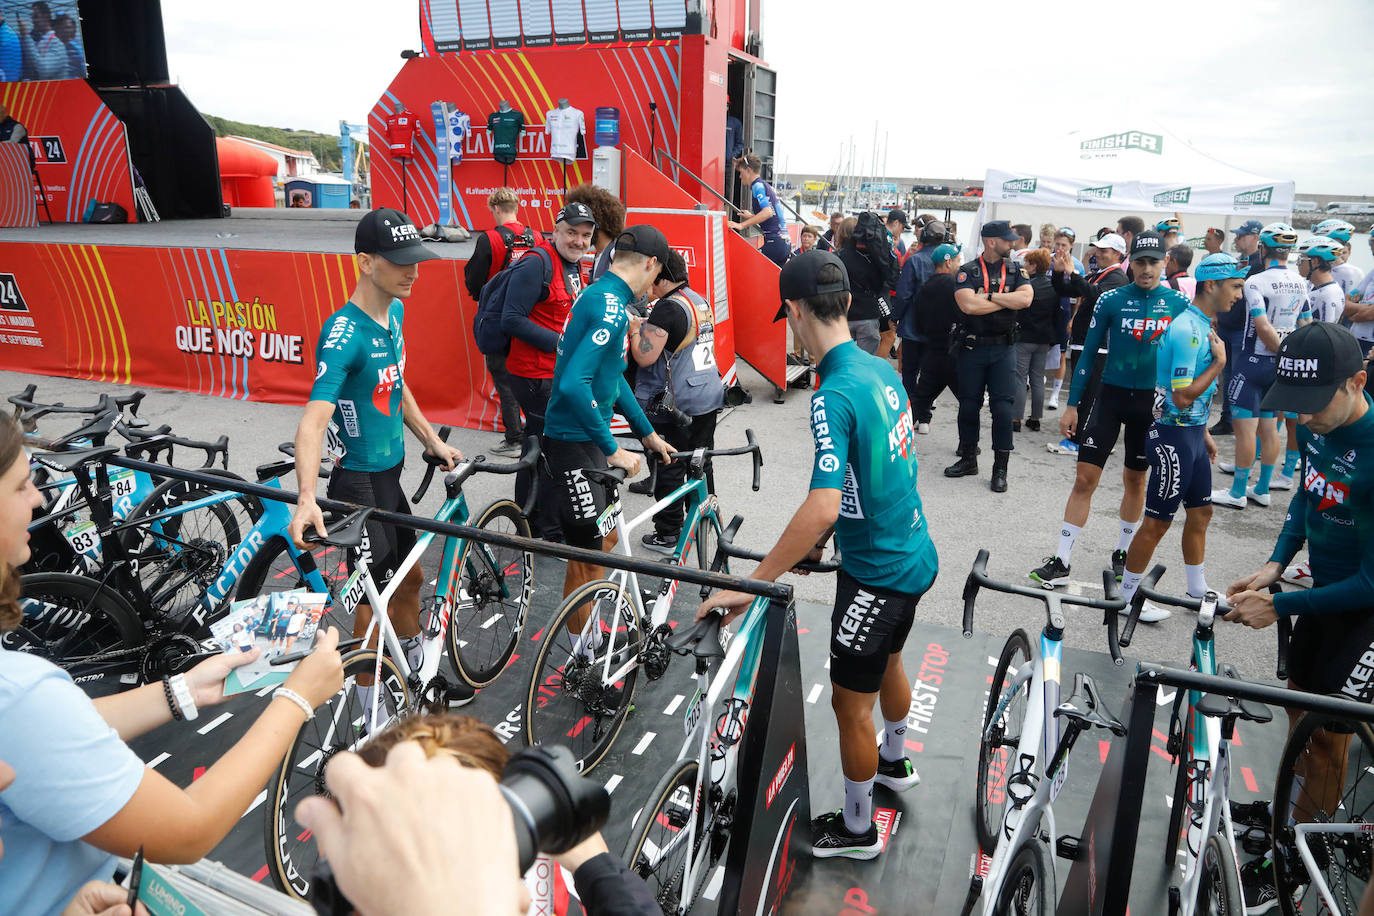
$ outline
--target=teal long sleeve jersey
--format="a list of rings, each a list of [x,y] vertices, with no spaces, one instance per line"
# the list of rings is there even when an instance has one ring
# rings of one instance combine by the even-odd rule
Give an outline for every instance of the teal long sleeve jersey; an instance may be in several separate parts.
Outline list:
[[[1190,303],[1185,295],[1163,284],[1146,291],[1133,282],[1105,293],[1097,300],[1084,344],[1083,357],[1076,363],[1067,404],[1072,408],[1079,405],[1093,368],[1094,359],[1105,338],[1107,351],[1106,362],[1102,377],[1102,383],[1135,390],[1154,390],[1156,383],[1156,352],[1172,320],[1188,308]]]
[[[552,390],[546,416],[545,435],[568,442],[592,442],[608,457],[618,449],[609,424],[614,410],[619,409],[637,436],[643,438],[654,431],[625,379],[628,314],[625,306],[635,298],[627,283],[609,271],[585,289],[574,303],[557,345]]]
[[[1360,420],[1325,435],[1314,434],[1304,425],[1297,426],[1301,459],[1296,486],[1284,524],[1270,560],[1286,568],[1306,541],[1313,580],[1313,588],[1274,595],[1274,610],[1283,616],[1338,613],[1374,608],[1374,403],[1366,392],[1364,396],[1370,408]]]

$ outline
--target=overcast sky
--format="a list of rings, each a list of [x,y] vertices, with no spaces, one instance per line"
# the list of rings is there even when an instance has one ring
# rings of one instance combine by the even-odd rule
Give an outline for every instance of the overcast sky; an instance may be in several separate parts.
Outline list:
[[[1096,123],[1115,111],[1126,119],[1158,120],[1211,156],[1265,176],[1295,179],[1300,193],[1374,194],[1374,59],[1363,50],[1374,30],[1374,1],[1334,0],[1311,7],[1265,0],[1120,6],[1074,17],[1065,3],[985,0],[975,4],[876,0],[764,0],[763,55],[779,73],[778,168],[830,173],[851,133],[866,173],[877,121],[879,157],[886,133],[888,175],[980,179],[989,166],[1014,167],[1017,151],[1047,146],[1049,138]],[[416,0],[337,0],[324,6],[299,0],[235,0],[231,3],[162,0],[171,75],[203,112],[247,122],[335,133],[339,119],[360,123],[401,65],[400,50],[419,47]]]

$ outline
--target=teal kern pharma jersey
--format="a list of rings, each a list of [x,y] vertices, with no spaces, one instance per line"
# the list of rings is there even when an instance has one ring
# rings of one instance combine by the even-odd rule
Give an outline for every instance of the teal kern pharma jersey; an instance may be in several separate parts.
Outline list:
[[[1374,404],[1366,392],[1365,401],[1370,408],[1359,421],[1324,435],[1312,434],[1306,425],[1297,426],[1302,461],[1288,513],[1271,559],[1283,568],[1290,564],[1306,540],[1314,587],[1274,596],[1274,609],[1280,615],[1337,613],[1355,611],[1374,612]]]
[[[1096,354],[1106,339],[1107,355],[1101,382],[1123,388],[1150,391],[1156,388],[1156,351],[1172,320],[1189,306],[1189,299],[1182,293],[1163,284],[1147,291],[1132,282],[1103,294],[1096,302],[1084,345],[1084,354]],[[1087,385],[1095,360],[1087,358],[1077,361],[1068,400],[1068,406],[1077,407]]]
[[[308,400],[325,401],[336,404],[329,432],[331,452],[344,452],[338,464],[354,471],[384,471],[401,463],[404,456],[404,429],[402,403],[405,352],[402,328],[404,309],[399,300],[393,300],[388,311],[387,326],[380,325],[352,301],[347,303],[326,321],[316,345],[317,373]]]
[[[637,436],[643,438],[654,431],[625,379],[628,315],[626,304],[635,298],[627,283],[609,271],[583,291],[574,303],[557,345],[552,391],[546,414],[545,435],[568,442],[591,442],[609,457],[618,448],[609,430],[613,410],[618,407]]]
[[[1215,362],[1209,340],[1211,324],[1207,316],[1192,304],[1171,322],[1157,356],[1155,417],[1160,424],[1181,427],[1207,425],[1211,401],[1217,387],[1217,379],[1187,408],[1176,407],[1171,393],[1188,387]]]
[[[835,531],[844,569],[858,581],[871,587],[918,596],[929,588],[938,572],[938,561],[917,490],[917,465],[913,419],[900,379],[887,362],[865,353],[852,340],[830,349],[817,368],[823,383],[811,402],[811,425],[816,447],[811,489],[839,489],[841,503]]]

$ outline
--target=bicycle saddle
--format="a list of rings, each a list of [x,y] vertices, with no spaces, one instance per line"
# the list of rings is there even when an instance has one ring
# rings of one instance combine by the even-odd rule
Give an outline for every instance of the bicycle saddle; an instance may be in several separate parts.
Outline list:
[[[72,472],[79,467],[86,464],[98,461],[119,453],[120,449],[115,446],[101,446],[92,448],[46,453],[42,453],[38,457],[41,462],[49,466],[68,472]]]
[[[307,530],[303,538],[308,542],[331,545],[343,549],[354,549],[361,545],[364,532],[364,525],[374,510],[373,506],[356,511],[346,516],[327,519],[326,525],[337,525],[323,539],[312,531]]]
[[[699,658],[723,658],[726,653],[720,642],[720,633],[724,618],[718,613],[712,613],[705,618],[677,630],[667,641],[667,645],[672,651],[684,655],[690,653]]]
[[[1109,730],[1118,737],[1126,736],[1127,727],[1108,711],[1099,708],[1099,694],[1091,676],[1078,672],[1075,676],[1074,688],[1070,697],[1059,704],[1054,713],[1055,718],[1065,718],[1077,724],[1081,729],[1102,728]]]
[[[609,489],[617,487],[624,481],[626,474],[623,469],[612,467],[604,469],[585,468],[581,470],[585,479],[591,482],[599,484]]]
[[[1207,693],[1195,705],[1195,710],[1203,715],[1224,719],[1231,717],[1261,724],[1271,722],[1273,713],[1263,704],[1239,699],[1218,694]]]

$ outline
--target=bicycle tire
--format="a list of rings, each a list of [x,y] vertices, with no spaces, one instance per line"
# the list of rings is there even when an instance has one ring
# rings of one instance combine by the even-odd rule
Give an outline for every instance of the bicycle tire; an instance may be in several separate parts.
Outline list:
[[[1053,865],[1047,845],[1032,834],[1010,859],[995,912],[1012,916],[1046,916],[1055,912],[1057,897]]]
[[[144,629],[137,613],[121,595],[91,578],[70,573],[46,572],[23,574],[20,581],[20,604],[25,616],[17,628],[0,636],[0,642],[6,649],[29,652],[47,659],[65,670],[76,680],[136,672],[145,640]],[[85,620],[73,619],[66,623],[68,616],[39,605],[52,605],[89,616]]]
[[[452,601],[446,639],[449,655],[460,678],[476,690],[491,684],[507,666],[523,632],[533,595],[533,562],[531,551],[488,544],[467,539],[457,561],[459,575],[456,584],[450,576],[450,594],[458,596],[459,602]],[[529,521],[512,500],[498,500],[485,508],[473,524],[477,528],[528,538],[530,533]]]
[[[1171,869],[1176,865],[1179,842],[1186,829],[1183,818],[1188,809],[1189,785],[1188,775],[1191,764],[1192,736],[1192,705],[1185,701],[1180,707],[1183,713],[1182,744],[1178,759],[1175,764],[1175,781],[1165,842],[1164,864]]]
[[[719,544],[722,527],[718,514],[713,510],[704,514],[698,522],[697,533],[697,544],[698,568],[704,571],[710,571],[719,549]],[[729,574],[729,557],[721,556],[721,567],[717,571],[723,574]],[[700,593],[703,600],[708,596],[711,590],[709,586],[701,586]]]
[[[598,671],[609,653],[632,657],[642,648],[643,632],[637,606],[629,594],[630,582],[623,588],[605,578],[586,583],[567,596],[549,625],[539,635],[539,647],[530,675],[525,703],[524,730],[526,744],[562,744],[570,749],[582,773],[590,772],[604,757],[620,732],[631,706],[639,668],[636,662],[622,681],[609,685],[602,684]],[[589,615],[579,631],[600,633],[601,644],[590,658],[575,658],[576,638],[567,628],[586,605]],[[608,599],[616,606],[603,613],[603,606]],[[576,677],[567,677],[570,662]],[[618,626],[610,631],[610,622]]]
[[[1230,844],[1214,834],[1208,838],[1201,852],[1199,863],[1201,870],[1196,912],[1208,914],[1243,914],[1245,910],[1235,859],[1235,852]]]
[[[274,535],[268,538],[245,566],[236,586],[235,596],[237,600],[246,600],[267,593],[313,588],[288,552],[285,536]],[[318,572],[324,580],[331,602],[319,625],[321,629],[334,625],[344,637],[352,633],[354,615],[343,611],[338,602],[341,585],[348,575],[342,551],[332,550],[328,552],[320,551],[319,556],[311,553],[301,553],[300,564]],[[324,559],[323,568],[318,564]]]
[[[1009,760],[1014,759],[1026,710],[1017,705],[1028,705],[1030,681],[1024,682],[1017,692],[1022,695],[1012,699],[1002,714],[1002,720],[989,737],[989,727],[1011,673],[1032,658],[1029,638],[1023,629],[1017,629],[1008,638],[1002,649],[989,690],[988,699],[979,736],[979,755],[976,779],[975,822],[980,848],[985,855],[991,856],[1000,842],[1007,798],[1005,777]],[[1002,775],[1000,781],[989,778],[993,769],[1000,764]],[[1013,722],[1015,726],[1014,734],[1007,729]]]
[[[364,649],[346,653],[343,659],[344,684],[339,693],[315,710],[315,715],[300,726],[285,757],[268,783],[264,822],[264,836],[268,869],[278,890],[299,900],[306,900],[310,889],[310,875],[318,859],[318,850],[309,832],[295,820],[295,809],[299,802],[314,795],[329,797],[324,778],[328,761],[339,752],[354,749],[366,740],[358,738],[355,728],[361,724],[364,711],[354,686],[358,674],[373,674],[377,659],[376,650]],[[410,708],[410,694],[394,662],[382,656],[382,679],[387,688],[379,696],[379,712],[385,709],[390,721]],[[337,719],[348,724],[346,732],[330,726]]]
[[[1374,819],[1374,732],[1368,723],[1336,722],[1314,713],[1306,713],[1298,722],[1283,749],[1275,785],[1272,823],[1274,878],[1281,912],[1286,916],[1321,910],[1318,893],[1301,866],[1295,869],[1290,864],[1297,861],[1293,833],[1287,822],[1290,808],[1295,801],[1294,782],[1298,766],[1309,767],[1308,747],[1316,731],[1353,734],[1345,762],[1345,773],[1337,805],[1324,805],[1305,790],[1295,798],[1311,822],[1339,823],[1368,822]],[[1319,865],[1324,857],[1325,881],[1338,903],[1346,902],[1345,911],[1354,913],[1370,879],[1371,854],[1374,850],[1374,840],[1366,833],[1348,834],[1336,841],[1311,843]]]
[[[687,828],[692,812],[692,794],[697,791],[699,764],[694,760],[685,760],[663,775],[649,795],[650,803],[639,814],[626,845],[623,858],[630,870],[646,883],[666,916],[678,914],[690,850],[684,842],[674,849],[672,857],[651,861],[651,857],[662,850]],[[703,804],[697,807],[697,838],[699,846],[705,821]]]

